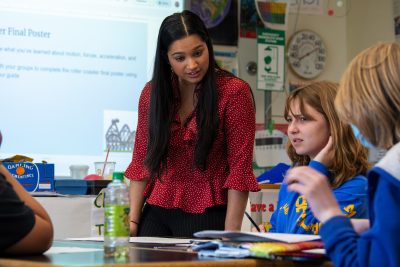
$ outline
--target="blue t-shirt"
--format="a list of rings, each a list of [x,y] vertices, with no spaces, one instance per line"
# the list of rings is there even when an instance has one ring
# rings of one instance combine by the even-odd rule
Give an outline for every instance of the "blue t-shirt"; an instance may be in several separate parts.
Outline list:
[[[304,196],[296,192],[287,192],[287,184],[282,184],[279,192],[277,208],[272,215],[270,222],[273,227],[268,231],[272,232],[306,234],[319,234],[320,223],[313,215]],[[356,218],[368,218],[367,195],[367,179],[363,176],[359,175],[354,177],[337,188],[333,190],[333,192],[340,206],[342,211],[347,217]],[[315,161],[311,161],[309,166],[329,177],[329,172],[323,164]]]

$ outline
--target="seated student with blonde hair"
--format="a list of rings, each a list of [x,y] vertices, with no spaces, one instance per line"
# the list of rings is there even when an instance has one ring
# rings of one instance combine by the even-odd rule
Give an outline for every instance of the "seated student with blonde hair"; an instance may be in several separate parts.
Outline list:
[[[49,216],[44,209],[21,185],[8,171],[0,162],[0,254],[39,254],[45,251],[51,246],[53,237],[53,227]],[[0,131],[0,144],[1,146],[2,136]]]
[[[306,196],[313,214],[322,224],[320,234],[324,242],[326,250],[335,266],[375,266],[396,267],[400,266],[400,128],[400,43],[386,43],[367,48],[354,58],[343,75],[335,102],[335,106],[341,119],[356,126],[366,139],[374,146],[388,150],[385,156],[368,172],[369,214],[369,220],[351,220],[343,215],[327,181],[327,177],[309,167],[302,167],[294,168],[287,173],[286,180],[290,191],[297,192]],[[330,160],[321,156],[320,161],[325,164]]]
[[[292,161],[293,166],[308,166],[327,176],[327,182],[334,193],[335,197],[339,203],[341,213],[347,217],[358,218],[367,218],[367,197],[366,186],[367,182],[364,176],[369,168],[368,152],[355,137],[350,126],[341,122],[334,108],[334,100],[338,86],[337,82],[319,81],[302,86],[290,93],[286,101],[284,114],[288,124],[288,134],[289,142],[287,150],[288,155]],[[320,222],[313,215],[309,206],[307,197],[303,194],[287,191],[287,184],[283,183],[279,192],[277,208],[271,218],[271,225],[270,232],[309,234],[319,234]],[[329,146],[329,163],[325,166],[318,162],[318,155]],[[265,231],[264,227],[259,228]]]

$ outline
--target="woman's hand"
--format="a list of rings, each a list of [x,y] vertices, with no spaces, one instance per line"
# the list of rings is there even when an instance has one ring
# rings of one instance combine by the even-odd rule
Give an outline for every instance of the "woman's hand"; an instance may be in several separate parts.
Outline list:
[[[325,166],[329,166],[334,156],[333,141],[332,136],[330,136],[327,143],[323,149],[317,154],[313,160],[317,161],[325,165]]]
[[[130,220],[130,235],[133,236],[137,236],[138,232],[138,225],[140,221],[142,210],[144,203],[144,193],[146,186],[148,182],[147,180],[131,180],[130,185],[130,212],[129,216]]]
[[[138,232],[138,224],[131,221],[130,222],[130,236],[137,236]]]
[[[288,184],[288,190],[297,192],[305,196],[312,212],[317,219],[322,223],[324,223],[332,217],[343,215],[331,190],[328,182],[328,178],[310,167],[302,166],[300,167],[296,167],[288,171],[285,178],[285,182]]]

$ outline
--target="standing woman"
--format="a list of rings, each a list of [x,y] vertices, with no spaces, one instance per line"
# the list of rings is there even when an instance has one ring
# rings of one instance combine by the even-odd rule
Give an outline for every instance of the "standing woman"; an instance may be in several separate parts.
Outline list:
[[[162,23],[159,32],[152,80],[145,85],[139,101],[139,114],[133,158],[124,175],[131,180],[130,189],[131,206],[130,221],[131,235],[191,237],[194,232],[207,229],[224,230],[240,230],[249,191],[259,191],[258,185],[252,171],[252,163],[255,128],[255,112],[251,89],[248,84],[218,67],[215,61],[210,37],[204,24],[197,15],[188,10],[168,16]]]
[[[372,145],[389,150],[386,155],[368,172],[369,220],[365,219],[351,220],[343,216],[329,187],[325,176],[307,167],[300,167],[292,169],[286,177],[290,190],[306,195],[313,213],[322,223],[320,234],[324,242],[327,252],[336,266],[379,266],[396,267],[400,266],[400,130],[400,45],[396,43],[385,43],[366,49],[353,59],[342,78],[338,93],[335,101],[335,105],[341,118],[345,121],[354,124]]]

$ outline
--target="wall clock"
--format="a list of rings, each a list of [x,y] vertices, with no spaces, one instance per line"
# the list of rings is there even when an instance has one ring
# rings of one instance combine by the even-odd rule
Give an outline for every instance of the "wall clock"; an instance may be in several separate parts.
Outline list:
[[[289,66],[294,73],[298,76],[304,79],[313,79],[319,76],[323,71],[325,67],[326,63],[327,54],[326,47],[321,37],[315,32],[308,30],[300,30],[302,31],[295,32],[288,42],[287,48],[288,62]]]

